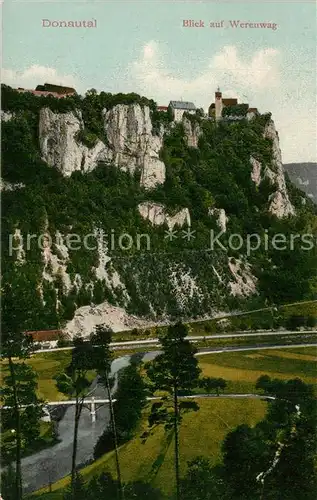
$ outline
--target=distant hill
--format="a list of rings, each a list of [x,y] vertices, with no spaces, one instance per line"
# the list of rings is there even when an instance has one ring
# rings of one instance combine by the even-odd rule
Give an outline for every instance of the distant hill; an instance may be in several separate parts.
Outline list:
[[[285,170],[288,174],[290,179],[297,187],[303,191],[317,204],[317,163],[309,162],[307,163],[295,163],[285,164],[284,167]]]

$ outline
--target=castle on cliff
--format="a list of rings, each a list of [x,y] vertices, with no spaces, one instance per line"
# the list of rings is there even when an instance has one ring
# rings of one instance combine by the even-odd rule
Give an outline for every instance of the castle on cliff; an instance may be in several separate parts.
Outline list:
[[[255,116],[259,114],[258,109],[251,107],[247,104],[238,104],[238,98],[223,98],[219,86],[215,94],[215,100],[209,107],[208,112],[208,116],[215,119],[217,122],[223,118],[223,112],[224,108],[229,107],[240,106],[244,106],[247,108],[245,117],[249,120]]]
[[[249,107],[249,104],[243,103],[238,103],[238,98],[223,98],[219,86],[215,94],[215,101],[209,106],[206,118],[212,119],[218,121],[224,119],[231,121],[238,120],[244,118],[250,120],[259,114],[258,109],[253,107]],[[192,114],[196,113],[197,109],[194,103],[182,101],[170,101],[169,106],[157,106],[158,111],[162,111],[166,112],[170,106],[172,112],[174,121],[178,122],[182,121],[182,117],[185,112]],[[224,112],[225,108],[229,109]]]

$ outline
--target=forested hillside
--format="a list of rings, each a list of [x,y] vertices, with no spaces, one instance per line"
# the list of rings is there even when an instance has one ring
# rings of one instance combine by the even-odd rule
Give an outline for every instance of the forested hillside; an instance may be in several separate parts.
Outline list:
[[[181,123],[174,123],[170,113],[158,112],[154,101],[132,94],[113,95],[91,91],[84,97],[77,96],[60,99],[20,94],[4,85],[2,127],[3,175],[2,208],[3,212],[2,237],[4,306],[15,311],[17,327],[30,330],[63,327],[73,318],[76,310],[83,306],[104,303],[124,309],[128,314],[157,320],[177,317],[194,318],[219,311],[242,308],[264,303],[280,303],[313,298],[316,291],[316,280],[311,271],[317,266],[316,248],[304,249],[300,236],[283,251],[262,245],[249,253],[245,244],[248,234],[256,233],[264,240],[282,232],[288,241],[291,234],[312,234],[316,229],[316,210],[310,199],[303,205],[301,192],[281,177],[273,141],[267,132],[274,126],[269,113],[250,120],[217,123],[204,118],[200,112],[195,115],[185,115]],[[82,239],[90,233],[89,247],[95,240],[95,248],[69,249],[63,239],[72,232]],[[51,163],[66,150],[61,166],[81,150],[85,156],[71,172]],[[148,160],[144,163],[139,153],[144,136],[147,141],[161,141],[157,157],[145,150]],[[123,116],[128,124],[120,151],[117,144],[123,133],[118,117]],[[126,241],[133,241],[131,248],[121,249],[117,238],[127,233]],[[210,233],[221,233],[220,244],[210,249]],[[229,238],[237,233],[243,241],[241,248],[234,250],[240,239]],[[140,249],[135,243],[140,234],[148,234],[148,240],[141,238]],[[169,228],[177,232],[174,239],[166,232]],[[147,177],[155,180],[152,184],[141,181]],[[189,227],[195,237],[184,234]],[[37,236],[27,242],[27,234]],[[133,153],[130,145],[131,133],[133,137]],[[58,132],[52,134],[52,122]]]

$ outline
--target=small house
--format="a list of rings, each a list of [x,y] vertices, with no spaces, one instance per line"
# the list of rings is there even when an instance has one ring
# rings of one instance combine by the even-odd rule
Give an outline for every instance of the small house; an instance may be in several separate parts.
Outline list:
[[[184,112],[187,112],[191,114],[195,114],[196,112],[196,107],[192,102],[178,101],[170,101],[170,103],[169,104],[172,110],[173,116],[174,121],[178,122],[181,121]]]

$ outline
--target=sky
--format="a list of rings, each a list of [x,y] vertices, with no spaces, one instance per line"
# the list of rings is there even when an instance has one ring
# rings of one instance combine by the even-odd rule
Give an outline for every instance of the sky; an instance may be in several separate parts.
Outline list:
[[[279,132],[283,163],[316,161],[316,58],[317,30],[315,1],[262,1],[250,0],[246,2],[229,1],[123,0],[55,1],[3,0],[3,40],[2,81],[13,87],[33,88],[46,82],[73,86],[81,94],[92,88],[109,92],[135,92],[153,99],[160,105],[168,105],[170,100],[188,100],[205,109],[214,101],[214,93],[219,85],[224,97],[235,97],[264,113],[270,111]],[[91,28],[43,27],[43,19],[46,26],[54,21],[95,21],[96,27]],[[276,23],[277,28],[232,27],[233,21]],[[193,20],[205,27],[183,27],[184,20]],[[208,24],[222,21],[224,26],[217,28]]]

